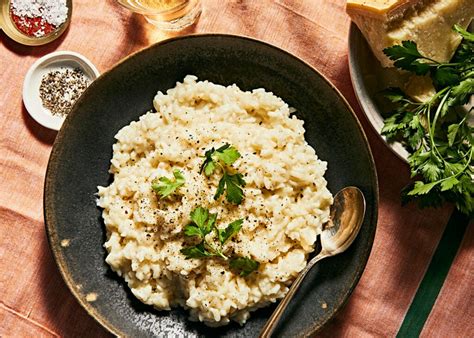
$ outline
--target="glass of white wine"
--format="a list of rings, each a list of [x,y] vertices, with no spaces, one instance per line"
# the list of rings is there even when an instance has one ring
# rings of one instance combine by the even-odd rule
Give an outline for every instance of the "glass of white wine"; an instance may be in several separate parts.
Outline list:
[[[201,0],[117,0],[119,4],[134,12],[139,13],[145,16],[146,20],[160,29],[171,31],[178,31],[194,23],[201,13]]]

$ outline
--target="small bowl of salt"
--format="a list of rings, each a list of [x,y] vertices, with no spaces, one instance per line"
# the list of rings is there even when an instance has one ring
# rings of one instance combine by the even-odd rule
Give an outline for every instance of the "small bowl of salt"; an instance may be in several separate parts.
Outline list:
[[[61,51],[48,54],[37,60],[30,68],[25,77],[23,85],[23,102],[29,114],[40,124],[50,129],[59,130],[67,115],[74,105],[77,100],[85,90],[100,74],[96,67],[85,57],[78,53],[67,51]]]

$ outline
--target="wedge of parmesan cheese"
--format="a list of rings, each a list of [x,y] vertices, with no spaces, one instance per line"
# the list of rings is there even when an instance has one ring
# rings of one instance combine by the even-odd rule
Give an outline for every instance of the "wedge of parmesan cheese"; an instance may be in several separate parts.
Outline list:
[[[474,16],[474,0],[347,0],[347,12],[365,36],[374,54],[384,67],[390,67],[394,64],[382,53],[384,48],[400,43],[405,40],[411,40],[416,42],[421,53],[426,56],[440,62],[445,62],[450,60],[461,40],[460,36],[451,29],[455,23],[464,27],[468,26]]]

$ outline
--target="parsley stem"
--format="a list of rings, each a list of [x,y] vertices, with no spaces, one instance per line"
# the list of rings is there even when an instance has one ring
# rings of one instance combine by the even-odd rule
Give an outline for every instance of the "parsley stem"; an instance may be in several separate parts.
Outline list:
[[[450,88],[443,97],[441,101],[436,110],[432,126],[431,127],[430,119],[430,115],[428,112],[428,124],[430,140],[431,145],[440,159],[445,163],[447,163],[443,156],[440,153],[434,141],[434,133],[439,115],[450,93]]]
[[[439,62],[435,60],[425,56],[422,56],[421,59],[424,59],[430,61],[436,65],[444,65]]]
[[[205,240],[205,244],[213,253],[213,254],[218,256],[224,259],[224,260],[228,260],[228,258],[223,254],[221,250],[217,249],[209,243],[206,241]]]
[[[474,148],[471,148],[469,159],[466,164],[463,168],[463,169],[452,175],[439,180],[434,183],[434,185],[436,185],[444,181],[453,177],[455,177],[455,178],[461,174],[466,170],[470,163],[472,159],[473,151],[474,153]]]
[[[448,87],[446,87],[439,91],[434,95],[433,96],[428,102],[430,104],[434,103],[437,99],[447,91],[451,89]]]
[[[408,99],[403,99],[399,102],[404,102],[409,104],[411,105],[418,106],[422,106],[426,103],[422,102],[414,102]]]
[[[450,63],[441,63],[437,66],[440,67],[452,67],[461,66],[464,64],[462,63],[456,62],[452,63],[454,62]]]
[[[221,251],[214,248],[212,249],[215,250],[216,250],[216,254],[225,260],[229,260],[228,259]]]
[[[466,118],[470,115],[471,109],[472,111],[474,107],[472,107],[466,114],[462,120],[458,123],[459,127],[461,127],[463,123],[468,119]]]
[[[226,172],[226,171],[224,167],[220,162],[221,161],[215,161],[216,164],[221,168],[222,172]]]
[[[472,78],[474,75],[474,70],[469,70],[472,68],[474,68],[474,66],[472,67],[468,69],[466,69],[470,71],[466,74],[463,74],[462,78],[460,79],[462,80],[469,79],[467,78]]]

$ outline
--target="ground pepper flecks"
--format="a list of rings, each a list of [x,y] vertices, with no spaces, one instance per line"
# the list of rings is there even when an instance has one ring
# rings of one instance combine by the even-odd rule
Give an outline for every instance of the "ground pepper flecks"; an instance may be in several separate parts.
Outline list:
[[[77,68],[75,69],[63,69],[51,71],[43,76],[40,87],[40,96],[43,106],[56,116],[63,116],[67,115],[77,100],[91,82],[89,78],[85,75],[81,69]]]

